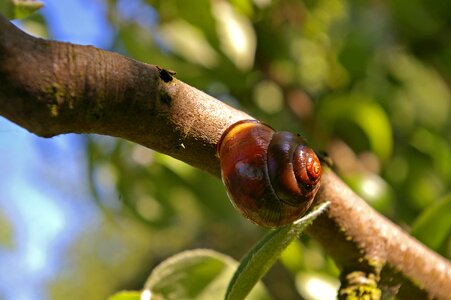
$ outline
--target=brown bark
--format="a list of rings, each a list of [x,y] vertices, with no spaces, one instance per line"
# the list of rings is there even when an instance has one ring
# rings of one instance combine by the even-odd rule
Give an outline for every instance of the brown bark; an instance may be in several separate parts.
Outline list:
[[[230,125],[239,120],[252,118],[248,115],[235,109],[172,77],[170,73],[155,66],[144,64],[116,54],[91,47],[38,39],[23,33],[0,15],[0,114],[13,122],[42,137],[49,137],[66,133],[96,133],[124,138],[169,155],[216,176],[220,176],[219,162],[216,153],[216,145],[223,131]],[[378,277],[383,266],[387,265],[391,271],[381,274],[394,280],[381,280],[391,289],[400,283],[398,278],[407,278],[415,290],[414,283],[432,296],[449,299],[451,292],[451,263],[424,246],[372,209],[346,186],[333,172],[326,170],[322,180],[322,187],[316,200],[332,202],[327,213],[321,216],[309,230],[310,234],[320,242],[346,272],[369,272]]]
[[[67,133],[95,133],[121,137],[174,157],[217,176],[220,174],[217,158],[211,155],[215,151],[216,143],[224,129],[238,120],[252,118],[246,114],[232,108],[196,89],[174,78],[167,72],[153,65],[144,64],[114,53],[101,50],[93,47],[53,42],[31,37],[20,31],[5,19],[0,19],[0,114],[33,133],[43,137],[47,137]]]

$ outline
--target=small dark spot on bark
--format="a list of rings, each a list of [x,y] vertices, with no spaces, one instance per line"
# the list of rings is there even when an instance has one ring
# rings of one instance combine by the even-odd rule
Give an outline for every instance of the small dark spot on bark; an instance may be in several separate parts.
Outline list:
[[[160,90],[160,100],[164,103],[168,105],[170,105],[172,100],[170,96],[163,90]]]
[[[160,77],[164,82],[169,82],[173,80],[173,76],[177,73],[175,71],[162,68],[158,66],[156,66],[159,71]]]
[[[100,112],[94,112],[92,115],[94,118],[98,120],[102,117]]]
[[[96,108],[92,108],[89,113],[89,117],[91,121],[97,121],[103,118],[104,114],[102,107],[94,107]]]

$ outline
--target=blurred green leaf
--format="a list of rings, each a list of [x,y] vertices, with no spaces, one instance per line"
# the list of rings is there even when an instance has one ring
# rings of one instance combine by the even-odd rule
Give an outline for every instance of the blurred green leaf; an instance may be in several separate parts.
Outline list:
[[[296,273],[303,268],[303,266],[302,259],[304,254],[303,251],[301,242],[297,240],[295,240],[283,251],[282,252],[280,258],[281,262],[294,274]]]
[[[438,175],[442,174],[441,175],[445,178],[451,178],[451,152],[449,148],[449,143],[446,138],[435,133],[423,127],[417,127],[412,133],[410,144],[419,151],[429,157],[433,164]]]
[[[219,299],[223,299],[227,285],[235,270],[238,264],[235,260],[230,257],[214,251],[205,249],[197,249],[180,253],[168,259],[163,262],[153,270],[146,283],[144,289],[149,291],[155,297],[161,297],[166,300],[193,299],[202,300]],[[269,299],[269,296],[261,284],[248,298],[252,300],[260,300]]]
[[[41,14],[37,13],[29,16],[25,18],[20,20],[20,25],[23,30],[32,35],[36,37],[47,39],[49,38],[49,34],[46,22],[46,20]]]
[[[451,234],[451,193],[450,193],[434,205],[432,205],[419,216],[412,227],[411,234],[425,244],[435,250],[439,248]]]
[[[386,215],[391,214],[393,205],[393,192],[391,188],[384,179],[374,173],[366,172],[357,173],[347,176],[344,178],[347,184],[358,194],[365,200],[374,208],[380,212]]]
[[[432,67],[422,62],[416,57],[400,51],[395,51],[389,54],[388,60],[390,71],[400,84],[393,98],[394,109],[392,118],[395,125],[400,128],[414,129],[420,124],[428,128],[435,129],[443,128],[449,122],[451,111],[451,94],[446,80]]]
[[[247,16],[251,16],[253,13],[253,1],[249,0],[230,0],[231,4],[235,7],[236,10]]]
[[[0,0],[0,11],[3,15],[9,19],[19,19],[24,18],[28,16],[39,9],[44,5],[42,2],[35,0]]]
[[[438,1],[407,0],[395,0],[388,3],[391,6],[394,17],[403,27],[404,33],[413,39],[417,39],[423,37],[437,34],[442,24],[441,20],[432,14],[428,9],[429,5],[425,3],[429,2],[433,3]],[[445,8],[443,4],[440,7]]]
[[[337,293],[340,283],[338,279],[329,275],[323,273],[302,271],[304,272],[299,272],[296,276],[296,286],[302,297],[306,299],[313,300],[336,299]]]
[[[179,0],[150,0],[154,8],[158,11],[160,20],[161,20],[160,25],[163,25],[167,22],[178,20],[191,24],[197,28],[201,28],[207,39],[210,42],[214,45],[217,45],[217,38],[215,30],[215,21],[212,15],[211,6],[212,1],[206,0],[193,0],[189,1]]]
[[[5,247],[10,249],[13,248],[13,229],[9,219],[3,212],[4,211],[0,210],[0,247]]]
[[[256,47],[256,35],[253,27],[249,19],[235,10],[234,7],[225,1],[214,1],[212,4],[213,15],[217,21],[216,26],[220,43],[221,49],[225,54],[234,64],[239,70],[248,71],[253,67]]]
[[[447,192],[446,187],[439,177],[437,173],[432,170],[424,168],[415,168],[414,171],[416,171],[414,174],[410,175],[409,182],[411,188],[407,193],[409,196],[409,200],[413,208],[418,210],[418,212],[422,212],[425,209],[436,203],[437,199],[440,199],[443,194]]]
[[[271,231],[250,250],[241,261],[240,265],[236,271],[228,287],[225,300],[234,300],[247,299],[247,296],[254,286],[267,272],[281,255],[282,251],[288,247],[294,239],[298,238],[301,233],[312,223],[314,219],[324,212],[329,203],[322,203],[311,212],[294,223]]]
[[[365,134],[369,142],[370,149],[384,161],[391,155],[393,144],[393,136],[390,122],[388,116],[379,104],[366,96],[362,94],[350,94],[326,98],[319,108],[318,117],[319,127],[328,140],[332,133],[338,125],[351,122],[358,126]],[[354,134],[349,133],[351,137]]]
[[[181,19],[177,19],[162,25],[159,29],[159,34],[162,40],[171,51],[179,55],[189,62],[200,65],[207,68],[213,68],[218,62],[218,56],[215,50],[211,46],[201,30],[189,23]]]
[[[122,291],[115,294],[108,298],[108,300],[141,300],[141,292],[135,291]]]

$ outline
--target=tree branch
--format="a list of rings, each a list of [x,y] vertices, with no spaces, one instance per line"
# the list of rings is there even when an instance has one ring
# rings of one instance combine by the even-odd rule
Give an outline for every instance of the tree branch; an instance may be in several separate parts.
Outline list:
[[[42,137],[49,137],[66,133],[95,133],[119,137],[135,142],[171,156],[219,177],[220,169],[215,147],[225,128],[238,121],[251,117],[172,77],[171,73],[154,66],[141,63],[117,54],[91,47],[43,40],[26,35],[0,15],[0,114],[20,126]],[[325,169],[317,201],[331,201],[330,209],[316,221],[309,231],[346,272],[370,273],[372,278],[382,276],[393,280],[385,280],[388,289],[396,289],[401,282],[397,278],[406,278],[432,296],[447,299],[451,293],[451,265],[449,261],[428,249],[371,208],[355,194],[331,171]],[[380,273],[385,265],[392,271]]]
[[[18,29],[5,19],[0,18],[0,114],[29,131],[43,137],[49,137],[66,133],[96,133],[124,138],[169,155],[217,176],[220,175],[218,160],[214,155],[216,144],[225,128],[241,119],[251,119],[249,115],[228,106],[172,77],[169,73],[154,66],[141,63],[117,54],[105,51],[89,46],[82,46],[48,41],[31,37]]]

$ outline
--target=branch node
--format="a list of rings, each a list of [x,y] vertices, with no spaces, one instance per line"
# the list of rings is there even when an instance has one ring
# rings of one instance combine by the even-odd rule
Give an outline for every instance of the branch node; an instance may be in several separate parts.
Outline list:
[[[158,69],[160,76],[160,77],[165,83],[169,82],[173,80],[173,76],[177,73],[175,71],[162,68],[158,66],[155,67]]]

